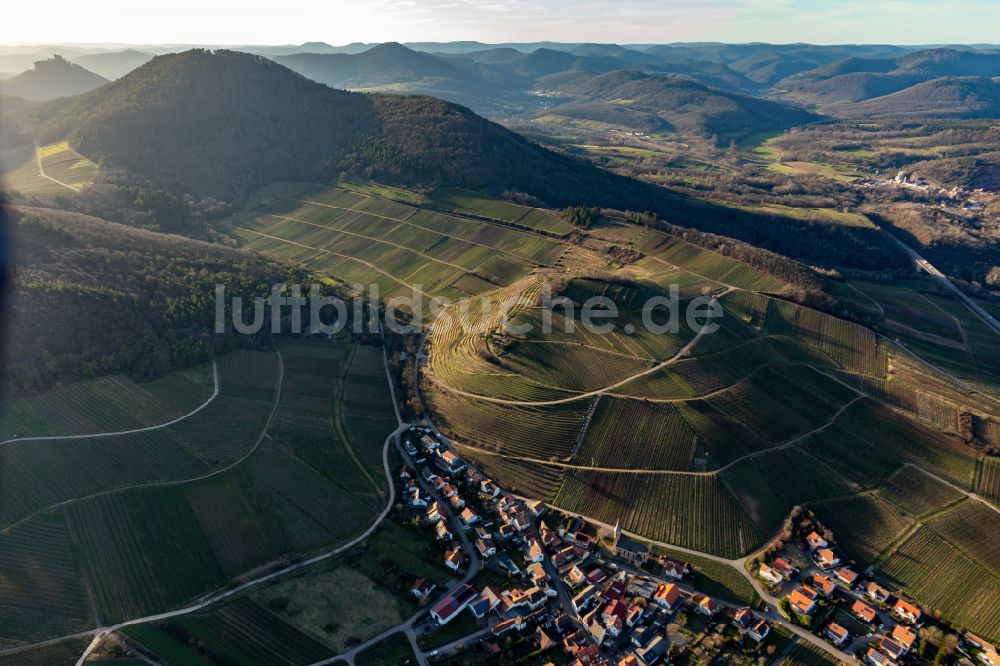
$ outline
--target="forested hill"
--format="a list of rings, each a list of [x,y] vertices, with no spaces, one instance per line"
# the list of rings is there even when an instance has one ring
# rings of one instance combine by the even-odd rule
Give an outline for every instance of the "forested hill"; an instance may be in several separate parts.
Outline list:
[[[259,185],[281,180],[328,181],[345,173],[412,188],[430,188],[452,185],[498,194],[520,192],[555,207],[586,205],[655,212],[670,222],[736,238],[794,257],[821,264],[833,263],[864,268],[882,268],[904,262],[899,251],[872,230],[755,214],[692,200],[659,187],[612,174],[582,160],[556,154],[460,106],[430,97],[359,94],[330,89],[265,58],[237,52],[194,50],[156,58],[121,79],[71,100],[55,102],[21,112],[20,117],[41,145],[67,137],[74,148],[120,180],[150,184],[186,194],[238,202]]]
[[[75,95],[94,89],[106,83],[107,79],[57,55],[49,59],[35,62],[34,68],[0,83],[0,91],[9,96],[22,98],[32,101],[43,101]]]
[[[559,74],[539,80],[538,87],[569,96],[569,103],[547,108],[540,113],[565,115],[657,131],[668,130],[726,137],[748,135],[755,132],[779,130],[809,122],[818,118],[798,107],[713,88],[681,76],[655,76],[636,71],[620,70],[595,76],[577,72]]]
[[[215,351],[255,342],[250,336],[214,335],[214,286],[222,282],[234,294],[265,293],[269,285],[295,278],[289,270],[257,255],[183,237],[139,230],[88,216],[46,209],[12,206],[7,208],[7,221],[13,233],[15,273],[10,306],[5,317],[3,395],[40,389],[55,381],[125,371],[137,378],[154,378],[172,369],[207,359]]]

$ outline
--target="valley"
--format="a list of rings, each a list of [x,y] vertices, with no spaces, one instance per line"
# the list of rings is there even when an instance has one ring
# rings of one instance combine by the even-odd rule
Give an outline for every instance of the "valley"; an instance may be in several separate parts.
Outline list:
[[[999,638],[1000,358],[994,86],[1000,63],[991,49],[734,45],[483,47],[453,53],[392,43],[370,47],[75,54],[46,61],[0,84],[0,92],[36,91],[3,115],[4,212],[14,245],[0,416],[0,664],[153,664],[612,663],[873,663],[904,644],[905,664],[953,663],[986,655]],[[352,301],[353,309],[298,312],[278,295],[312,288],[311,295]]]

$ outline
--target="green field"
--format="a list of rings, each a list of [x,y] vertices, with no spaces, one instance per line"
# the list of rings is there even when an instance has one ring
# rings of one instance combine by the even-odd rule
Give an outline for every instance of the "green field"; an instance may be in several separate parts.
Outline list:
[[[553,502],[556,506],[592,517],[612,525],[619,521],[623,528],[654,540],[728,557],[736,557],[749,551],[761,541],[745,511],[715,476],[688,476],[575,471],[569,470]],[[663,507],[670,507],[669,513],[663,511]],[[712,530],[704,529],[711,524]]]
[[[925,609],[936,611],[957,625],[963,626],[992,641],[1000,640],[1000,579],[970,559],[959,550],[928,528],[921,528],[901,545],[879,568],[878,576],[894,587],[901,590]]]
[[[1000,458],[992,457],[986,457],[982,463],[982,468],[976,490],[978,494],[989,500],[996,506],[1000,506]]]
[[[512,283],[527,274],[536,264],[553,264],[565,249],[558,241],[532,233],[484,221],[422,208],[345,189],[312,188],[288,198],[264,197],[263,205],[231,219],[232,234],[251,249],[287,261],[303,264],[309,269],[348,284],[377,285],[382,298],[421,296],[430,301],[449,302]],[[568,227],[555,217],[540,213],[539,225],[550,218]],[[521,216],[526,210],[518,207]]]
[[[578,464],[610,468],[633,469],[690,469],[695,450],[696,436],[676,408],[668,404],[654,404],[630,399],[602,397],[595,410],[582,445],[575,458]]]
[[[194,666],[214,666],[215,662],[197,650],[196,646],[190,645],[182,638],[156,625],[142,624],[125,627],[122,631],[129,639],[166,662],[172,664],[182,664]]]
[[[863,565],[872,563],[880,553],[898,538],[913,524],[913,517],[872,494],[863,494],[852,497],[811,504],[810,507],[824,525],[833,531],[837,544],[853,559]]]
[[[878,496],[912,516],[919,517],[939,511],[962,498],[962,494],[956,490],[913,467],[903,467],[889,478],[885,485],[877,491]]]
[[[551,406],[533,407],[512,406],[498,403],[473,400],[445,390],[429,395],[428,404],[435,414],[437,426],[444,431],[456,435],[463,441],[489,452],[506,453],[547,460],[565,459],[572,451],[593,399]]]
[[[59,143],[36,147],[27,145],[0,151],[0,164],[4,168],[0,175],[4,187],[24,194],[35,195],[52,194],[65,195],[82,190],[85,186],[93,183],[98,171],[98,166],[72,149],[65,140]],[[48,178],[43,177],[39,169],[39,162],[45,174]]]
[[[522,206],[499,200],[491,199],[473,192],[452,188],[440,189],[432,195],[430,202],[433,206],[453,211],[497,220],[560,236],[564,236],[575,230],[573,226],[552,212]]]
[[[805,641],[799,640],[786,655],[775,662],[778,666],[836,666],[838,662],[830,658],[828,653]]]
[[[210,364],[183,371],[175,372],[153,382],[138,384],[122,376],[111,376],[80,382],[32,396],[0,402],[0,438],[76,435],[141,428],[170,421],[196,408],[210,397],[212,392],[212,374]]]
[[[415,655],[408,639],[403,633],[396,633],[355,655],[355,663],[359,666],[399,666],[403,664],[415,662]]]
[[[0,647],[14,646],[23,642],[43,640],[53,636],[72,634],[92,627],[95,623],[89,606],[76,555],[74,554],[65,520],[61,512],[52,512],[40,515],[14,529],[0,535],[0,602],[3,610],[0,616]]]
[[[975,454],[956,439],[939,433],[896,415],[886,408],[866,400],[853,405],[846,410],[842,419],[822,432],[807,439],[801,446],[806,452],[819,458],[849,478],[863,485],[876,486],[898,468],[900,460],[909,461],[962,486],[971,487],[976,464]]]
[[[9,516],[20,518],[33,508],[64,501],[62,512],[37,514],[0,534],[4,543],[0,555],[5,573],[19,571],[33,582],[30,591],[12,578],[3,591],[5,602],[21,611],[0,621],[0,642],[43,638],[94,626],[82,581],[90,586],[101,622],[112,623],[183,605],[250,571],[344,541],[366,528],[383,502],[384,476],[381,465],[382,443],[396,425],[379,348],[359,348],[347,340],[278,339],[283,361],[281,396],[266,438],[261,432],[273,407],[279,359],[275,353],[239,352],[220,358],[221,394],[199,413],[166,428],[128,436],[30,442],[7,444],[0,453],[21,466],[21,482],[5,484],[5,491],[18,500],[3,505]],[[342,438],[334,427],[335,396],[340,392],[350,426]],[[185,385],[174,380],[149,392],[150,396],[175,394]],[[138,487],[114,491],[116,479]]]
[[[218,656],[227,663],[237,663],[249,666],[268,666],[272,665],[303,666],[333,656],[333,650],[319,642],[311,639],[263,607],[248,599],[240,599],[209,613],[183,616],[171,623],[212,654]]]
[[[0,656],[0,666],[74,666],[89,643],[91,638],[72,639],[41,647],[30,649],[10,655]]]
[[[973,560],[1000,578],[1000,540],[996,539],[1000,531],[1000,513],[989,506],[975,500],[968,500],[956,507],[936,517],[927,524],[929,528],[959,548]]]
[[[0,447],[0,464],[11,474],[0,490],[0,525],[10,525],[40,510],[75,498],[156,481],[176,481],[198,477],[230,464],[248,453],[265,422],[273,395],[276,376],[276,357],[272,354],[242,351],[220,358],[221,393],[205,409],[169,427],[130,434],[92,437],[80,440],[56,440],[12,442]],[[56,401],[57,409],[66,409],[64,401]],[[93,409],[95,413],[105,408],[103,402]]]
[[[638,239],[633,245],[637,250],[653,256],[666,265],[676,266],[697,275],[720,283],[754,291],[779,291],[782,286],[781,281],[764,274],[737,260],[725,256],[719,253],[704,249],[659,231],[649,230]]]

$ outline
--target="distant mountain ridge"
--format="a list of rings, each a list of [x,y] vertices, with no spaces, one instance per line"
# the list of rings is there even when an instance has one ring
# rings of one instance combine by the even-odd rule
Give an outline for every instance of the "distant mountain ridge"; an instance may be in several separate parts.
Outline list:
[[[568,95],[572,101],[547,108],[545,112],[642,128],[649,131],[664,130],[710,135],[739,136],[762,131],[783,129],[811,121],[816,118],[797,107],[711,88],[695,81],[679,77],[660,77],[633,71],[616,71],[596,76],[578,75],[557,75],[541,81],[556,92]]]
[[[105,175],[140,192],[163,190],[195,198],[240,202],[256,187],[276,181],[328,182],[341,176],[356,176],[416,189],[457,186],[499,195],[510,192],[535,198],[551,206],[586,205],[655,212],[667,220],[819,263],[843,259],[846,265],[885,266],[898,254],[875,230],[842,228],[743,211],[692,199],[663,188],[613,174],[582,160],[556,154],[464,108],[432,97],[361,94],[337,90],[309,80],[271,60],[239,52],[194,50],[157,57],[123,78],[75,98],[47,103],[13,114],[40,145],[64,139],[81,154],[100,164]]]
[[[777,83],[775,87],[788,99],[799,103],[823,105],[857,102],[890,95],[920,84],[944,77],[1000,77],[1000,52],[988,51],[965,51],[939,48],[904,54],[898,57],[873,59],[851,57],[793,75]],[[912,109],[899,107],[899,114],[912,115]],[[893,98],[900,101],[905,97]]]
[[[46,101],[62,97],[68,97],[84,93],[107,83],[107,79],[65,59],[59,55],[55,55],[51,58],[34,62],[34,68],[9,79],[0,82],[0,93],[9,96],[22,98],[31,101]]]

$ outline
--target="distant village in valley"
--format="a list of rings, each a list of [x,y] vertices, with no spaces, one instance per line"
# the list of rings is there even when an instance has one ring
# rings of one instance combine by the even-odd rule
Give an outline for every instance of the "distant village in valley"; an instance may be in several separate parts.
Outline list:
[[[978,636],[943,625],[905,597],[858,572],[842,555],[830,532],[807,516],[792,517],[790,538],[772,544],[746,560],[746,568],[733,574],[750,582],[757,593],[749,604],[701,593],[706,575],[680,553],[639,539],[615,526],[598,523],[510,493],[460,457],[433,428],[414,425],[401,435],[405,459],[397,477],[405,516],[438,544],[442,564],[460,579],[444,590],[424,578],[415,578],[409,591],[428,613],[414,628],[419,635],[447,634],[455,639],[429,654],[430,663],[473,664],[488,659],[503,663],[639,666],[673,663],[776,664],[802,651],[829,661],[856,661],[873,666],[942,663],[950,655],[965,665],[1000,666],[996,647]],[[934,662],[927,659],[921,642],[934,642]]]

